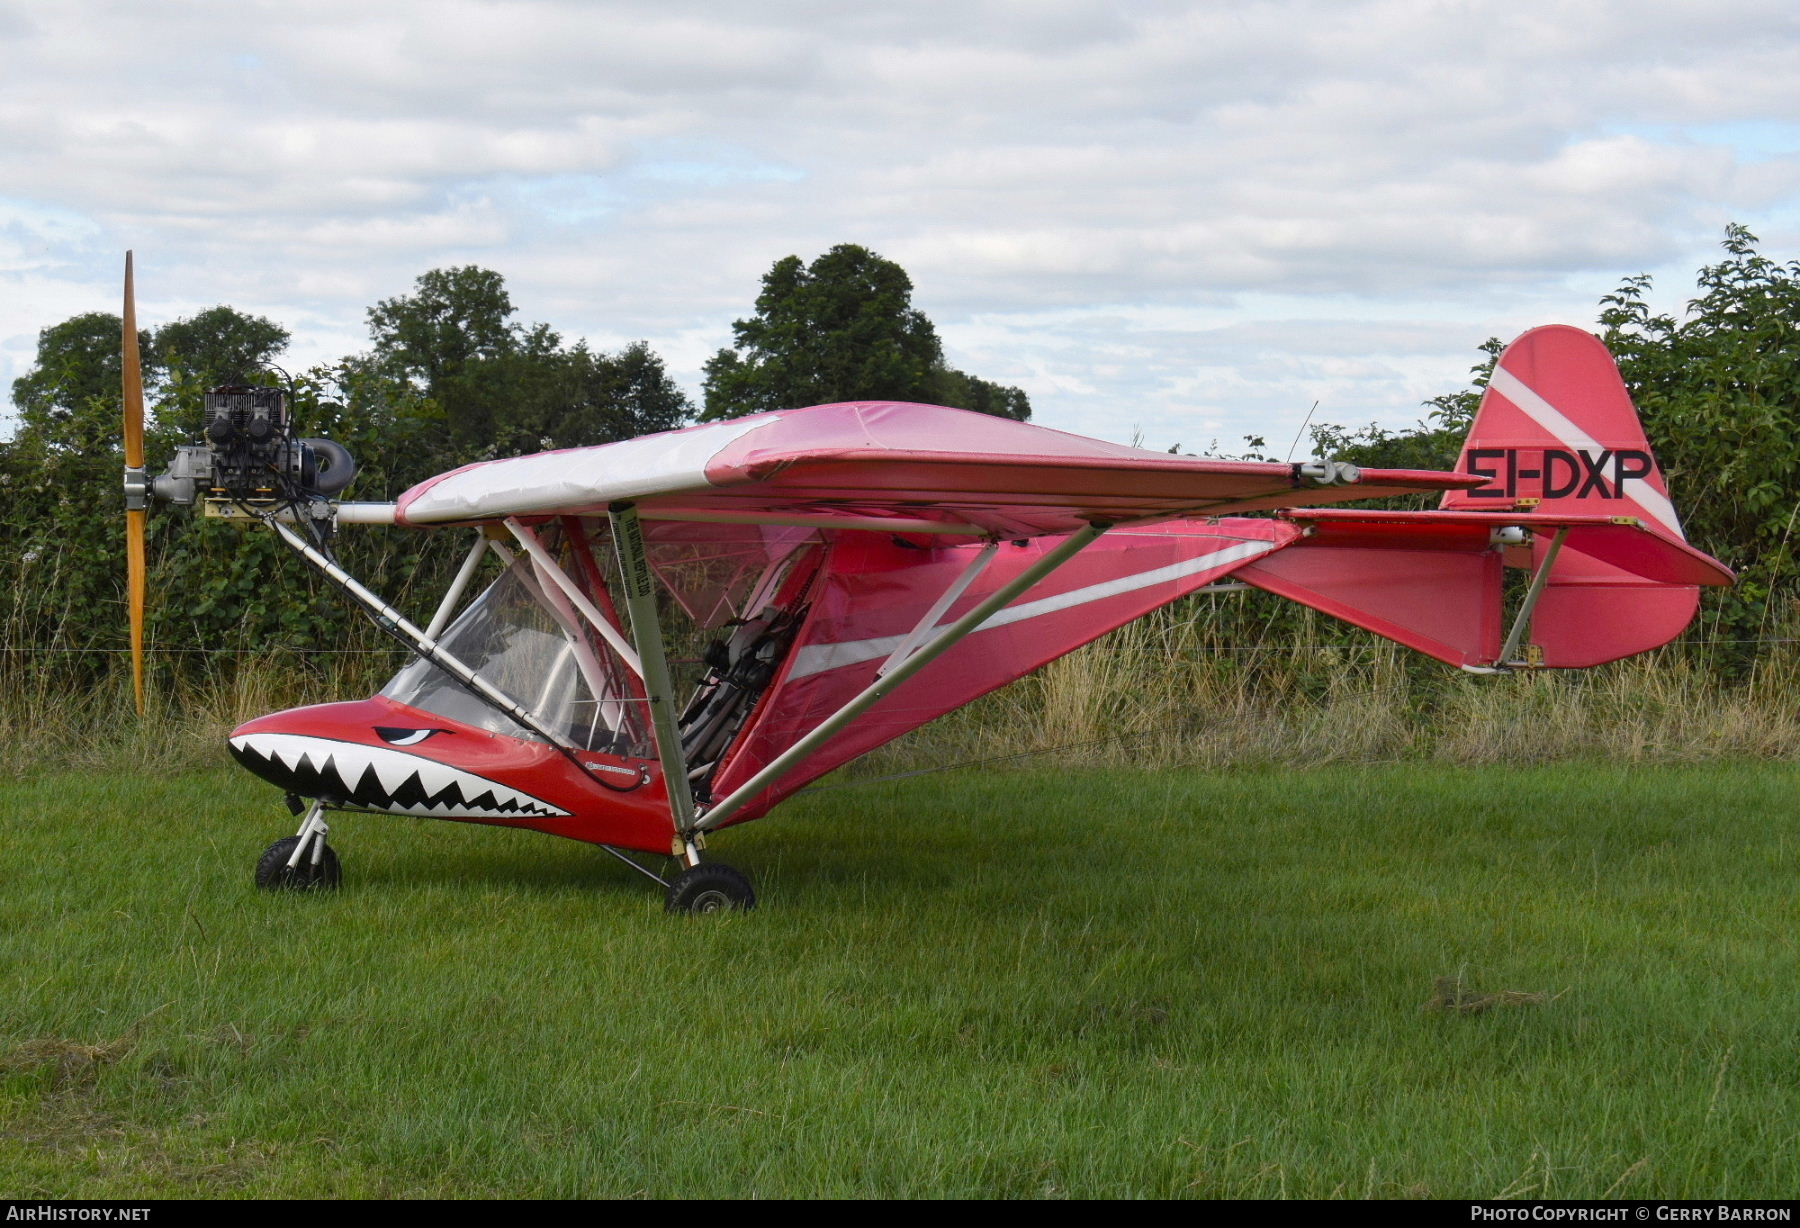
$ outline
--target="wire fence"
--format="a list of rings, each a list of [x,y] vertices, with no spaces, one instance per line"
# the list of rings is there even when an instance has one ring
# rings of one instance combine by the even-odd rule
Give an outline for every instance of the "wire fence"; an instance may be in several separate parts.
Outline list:
[[[275,645],[258,648],[245,647],[225,648],[146,646],[146,655],[252,656],[263,657],[282,653],[301,656],[413,655],[411,648],[395,644],[386,646],[332,649],[304,648]],[[1203,654],[1224,653],[1246,653],[1295,654],[1320,651],[1382,651],[1389,645],[1316,642],[1303,644],[1269,645],[1212,645],[1200,650]],[[130,655],[129,647],[96,647],[14,646],[0,648],[0,655]],[[1746,639],[1686,639],[1669,641],[1664,647],[1676,648],[1759,645],[1784,645],[1800,643],[1800,637],[1770,637]],[[1087,646],[1086,650],[1141,655],[1142,650],[1097,644]],[[697,664],[701,659],[670,657],[671,664]]]

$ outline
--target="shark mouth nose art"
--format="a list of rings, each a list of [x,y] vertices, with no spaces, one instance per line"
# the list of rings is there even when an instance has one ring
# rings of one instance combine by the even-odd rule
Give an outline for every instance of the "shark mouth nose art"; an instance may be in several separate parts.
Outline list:
[[[234,754],[247,769],[302,796],[327,798],[345,806],[422,816],[476,818],[512,817],[547,818],[566,817],[571,813],[515,788],[428,758],[385,747],[311,736],[271,733],[240,734],[229,739]]]

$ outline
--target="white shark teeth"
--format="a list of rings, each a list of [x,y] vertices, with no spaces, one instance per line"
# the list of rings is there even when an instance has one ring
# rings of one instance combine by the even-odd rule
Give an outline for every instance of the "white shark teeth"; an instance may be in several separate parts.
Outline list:
[[[341,800],[361,808],[423,816],[483,818],[498,817],[552,818],[569,816],[569,812],[512,787],[432,759],[381,746],[302,735],[272,732],[240,735],[229,740],[239,756],[254,756],[286,775],[302,778],[295,784],[320,783],[343,793]]]

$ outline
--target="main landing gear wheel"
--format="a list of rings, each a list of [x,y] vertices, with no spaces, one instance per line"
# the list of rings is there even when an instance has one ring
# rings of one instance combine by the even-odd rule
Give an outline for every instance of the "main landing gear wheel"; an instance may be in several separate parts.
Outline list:
[[[755,907],[755,894],[747,877],[736,869],[721,863],[704,863],[685,870],[669,884],[666,900],[666,912],[698,914],[728,911],[747,911]]]
[[[318,861],[313,860],[314,849],[309,848],[296,866],[288,865],[301,838],[296,835],[276,840],[261,856],[255,869],[255,883],[258,888],[270,891],[295,890],[333,890],[339,887],[342,875],[338,855],[318,836]]]

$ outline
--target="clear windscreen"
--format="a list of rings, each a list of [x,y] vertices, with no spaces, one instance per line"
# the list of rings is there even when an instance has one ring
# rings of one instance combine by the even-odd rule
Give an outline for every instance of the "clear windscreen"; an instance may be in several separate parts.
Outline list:
[[[546,725],[584,749],[640,757],[651,754],[646,730],[621,663],[528,558],[520,557],[452,623],[439,640],[444,649]],[[380,693],[388,698],[458,722],[509,736],[532,739],[540,736],[477,697],[441,668],[421,657],[403,668]]]
[[[647,525],[648,560],[667,595],[660,622],[672,667],[699,675],[700,686],[680,717],[684,743],[696,777],[712,769],[772,675],[792,634],[792,614],[770,608],[793,564],[818,546],[816,529],[658,521]],[[527,555],[519,554],[491,586],[474,599],[438,639],[444,649],[544,725],[583,749],[646,759],[655,753],[645,708],[635,677],[553,580]],[[428,660],[416,659],[400,670],[380,693],[391,699],[460,723],[512,737],[542,740]],[[538,526],[538,539],[568,577],[604,605],[585,576],[610,588],[618,579],[604,520],[587,519]],[[701,628],[731,627],[725,639],[708,649]],[[711,669],[718,653],[724,672]]]

